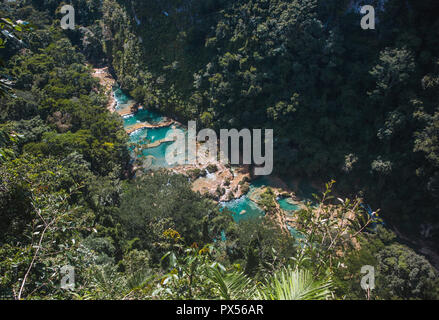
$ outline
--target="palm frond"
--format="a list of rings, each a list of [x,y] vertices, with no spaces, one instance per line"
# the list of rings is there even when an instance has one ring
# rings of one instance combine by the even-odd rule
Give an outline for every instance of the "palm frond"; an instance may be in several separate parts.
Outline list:
[[[330,279],[327,279],[319,281],[314,280],[311,273],[306,270],[293,270],[290,268],[283,268],[267,279],[265,283],[258,290],[256,297],[262,300],[324,300],[330,298],[331,294],[331,289],[332,283]]]
[[[253,297],[255,292],[255,287],[250,279],[246,275],[241,272],[236,271],[228,272],[224,272],[215,267],[211,268],[207,268],[206,275],[210,282],[217,290],[221,298],[226,300],[241,299],[249,299]]]

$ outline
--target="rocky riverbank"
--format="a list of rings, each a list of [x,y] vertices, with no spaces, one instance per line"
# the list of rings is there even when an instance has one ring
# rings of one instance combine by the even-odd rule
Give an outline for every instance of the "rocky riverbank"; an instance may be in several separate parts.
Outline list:
[[[93,74],[92,74],[95,78],[99,79],[100,84],[104,89],[106,96],[108,97],[107,108],[110,112],[115,112],[116,102],[115,98],[113,94],[113,88],[116,84],[115,80],[109,71],[109,67],[104,67],[102,68],[93,68]]]

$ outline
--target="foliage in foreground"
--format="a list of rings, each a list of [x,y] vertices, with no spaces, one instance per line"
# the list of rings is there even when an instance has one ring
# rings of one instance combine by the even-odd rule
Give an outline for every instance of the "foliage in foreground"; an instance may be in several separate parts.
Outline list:
[[[357,33],[329,22],[349,22],[355,14],[340,15],[332,0],[319,8],[316,1],[240,1],[224,7],[231,1],[203,2],[196,12],[208,14],[196,20],[187,15],[187,7],[176,17],[165,18],[155,3],[144,1],[131,2],[149,33],[143,53],[136,34],[144,35],[144,30],[135,30],[123,1],[104,0],[102,8],[93,0],[73,0],[84,8],[79,22],[88,26],[63,34],[50,14],[60,3],[46,0],[39,9],[20,1],[4,5],[19,18],[38,22],[38,29],[24,35],[28,48],[19,51],[9,46],[1,51],[7,61],[1,77],[14,79],[14,97],[7,95],[0,98],[0,296],[9,299],[250,299],[313,298],[364,299],[359,283],[361,265],[375,265],[377,289],[371,293],[371,299],[438,299],[438,276],[426,259],[400,243],[387,228],[370,229],[359,199],[333,199],[327,190],[314,208],[310,205],[296,214],[295,225],[303,237],[292,237],[269,216],[277,210],[273,192],[266,192],[260,202],[269,213],[267,219],[235,223],[228,212],[220,213],[215,203],[191,191],[187,178],[162,172],[127,181],[127,138],[120,120],[105,110],[106,100],[84,57],[95,60],[105,51],[122,83],[139,101],[181,117],[197,117],[205,126],[273,126],[281,138],[276,145],[286,154],[277,170],[297,174],[341,176],[350,190],[364,189],[378,206],[384,205],[387,217],[412,228],[412,221],[427,223],[437,221],[437,103],[438,99],[437,38],[429,25],[435,21],[419,1],[413,5],[412,15],[423,16],[422,25],[406,29],[407,17],[387,20],[402,31],[397,39],[385,32],[371,48],[349,45],[362,37]],[[75,266],[75,291],[60,290],[63,265]],[[395,16],[394,1],[389,1],[387,17]],[[429,29],[428,38],[421,33]]]

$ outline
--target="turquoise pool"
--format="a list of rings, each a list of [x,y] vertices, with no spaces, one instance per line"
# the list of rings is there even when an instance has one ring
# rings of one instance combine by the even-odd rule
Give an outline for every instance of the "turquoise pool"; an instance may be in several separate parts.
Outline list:
[[[165,138],[168,131],[171,130],[171,127],[163,127],[161,128],[155,128],[151,129],[147,128],[140,129],[134,132],[130,135],[130,142],[135,143],[142,144],[147,144],[155,142],[161,140]]]
[[[264,211],[258,207],[256,203],[250,200],[248,196],[242,196],[241,198],[221,203],[222,207],[228,209],[233,212],[233,217],[236,222],[246,219],[255,218],[261,217],[265,215]]]
[[[116,109],[118,109],[122,108],[128,104],[133,103],[134,103],[134,100],[128,95],[123,92],[124,91],[117,87],[114,87],[113,90],[113,94],[117,104],[116,105]]]
[[[156,113],[145,109],[141,109],[135,114],[130,116],[124,117],[124,126],[127,127],[134,125],[138,123],[148,122],[149,123],[158,123],[164,120],[164,117],[163,117]]]
[[[288,198],[282,198],[278,200],[278,202],[280,206],[283,210],[291,212],[299,210],[301,208],[300,205],[290,203],[288,200]]]
[[[246,219],[265,217],[265,212],[253,201],[246,195],[238,199],[221,203],[222,209],[227,208],[233,212],[233,217],[236,222]],[[166,150],[173,142],[166,142],[156,147],[142,150],[140,157],[147,159],[148,164],[151,169],[162,168],[167,168],[171,167],[166,160]],[[130,135],[130,142],[143,145],[152,143],[164,139],[172,126],[150,129],[146,128],[137,130]],[[150,111],[146,109],[141,109],[135,115],[124,117],[124,126],[128,127],[142,122],[157,123],[165,119],[164,117],[155,112]],[[134,103],[133,99],[119,88],[115,87],[113,92],[117,103],[116,109],[120,109],[125,107],[130,104]],[[256,188],[264,186],[270,186],[270,180],[266,177],[262,177],[252,182],[250,186],[250,192]],[[292,212],[299,209],[299,206],[288,203],[287,199],[280,199],[279,203],[282,209]],[[288,227],[292,235],[297,238],[300,234],[295,228]],[[226,235],[222,231],[221,238],[225,241]]]

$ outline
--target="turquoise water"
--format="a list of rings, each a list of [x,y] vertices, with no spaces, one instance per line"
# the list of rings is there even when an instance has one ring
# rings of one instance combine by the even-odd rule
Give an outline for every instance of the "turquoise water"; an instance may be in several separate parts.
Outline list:
[[[168,131],[171,130],[171,127],[162,127],[160,128],[155,128],[151,129],[147,128],[140,129],[134,132],[130,135],[130,142],[135,143],[142,144],[147,144],[155,142],[161,140],[165,138]]]
[[[230,201],[221,203],[223,206],[233,212],[233,217],[236,222],[246,219],[261,217],[265,215],[264,211],[258,207],[256,203],[250,200],[248,196],[242,196],[241,198]]]
[[[221,203],[223,207],[227,208],[234,213],[233,216],[235,221],[238,222],[243,219],[265,216],[265,212],[253,201],[252,201],[248,195],[245,195],[238,199],[236,199],[226,202]],[[299,205],[292,204],[287,201],[287,198],[282,198],[277,200],[281,208],[291,213],[300,209]],[[253,181],[250,185],[250,189],[249,194],[257,188],[265,187],[265,186],[269,185],[268,181],[264,176]]]
[[[251,200],[248,196],[244,196],[240,198],[227,202],[221,203],[223,207],[228,209],[233,212],[233,216],[234,220],[238,223],[243,220],[247,219],[258,218],[263,217],[265,214],[263,210],[258,207],[256,203]],[[294,228],[287,225],[287,227],[293,237],[299,239],[303,239],[304,235]],[[299,206],[294,206],[295,210],[299,209]]]
[[[166,168],[170,167],[166,160],[166,151],[168,147],[173,142],[166,142],[156,147],[144,149],[139,157],[144,157],[149,159],[149,167],[152,169]],[[142,145],[149,144],[161,140],[165,138],[167,133],[171,128],[169,127],[164,127],[162,128],[146,129],[141,129],[134,132],[130,135],[130,141]]]
[[[145,129],[140,129],[130,134],[129,138],[131,143],[145,144],[150,143],[147,139],[148,138],[149,130],[151,129],[149,129],[143,128]]]
[[[172,167],[166,162],[166,149],[174,142],[165,142],[158,146],[142,150],[140,157],[144,157],[149,159],[149,168],[153,169],[166,168]],[[134,132],[130,135],[130,141],[142,145],[149,144],[164,139],[166,136],[168,131],[171,130],[171,127],[161,127],[163,128],[145,129],[141,129]]]
[[[115,88],[113,92],[115,98],[118,103],[123,104],[127,103],[130,99],[128,95],[127,95],[119,88]]]
[[[165,156],[166,154],[166,150],[169,145],[173,143],[169,142],[166,142],[168,143],[163,143],[159,146],[154,148],[150,148],[143,150],[142,155],[142,156],[152,160],[150,167],[152,169],[166,168],[173,167],[167,163]]]
[[[246,219],[262,217],[266,214],[259,206],[246,195],[238,199],[221,203],[223,208],[227,208],[233,212],[233,217],[236,222]],[[167,149],[173,142],[165,142],[159,146],[152,148],[144,149],[140,156],[145,158],[148,164],[151,169],[160,168],[168,168],[170,167],[165,158]],[[137,130],[130,135],[130,141],[141,145],[148,144],[164,139],[171,128],[171,126],[151,129],[146,128]],[[146,122],[151,123],[158,123],[164,120],[164,117],[154,112],[143,109],[132,116],[124,117],[124,127],[128,127],[138,123]],[[114,88],[114,96],[117,102],[116,109],[124,108],[126,105],[134,103],[133,99],[126,94],[119,88]],[[266,177],[262,177],[252,182],[250,186],[250,192],[256,188],[264,186],[270,186],[270,180]],[[290,204],[284,199],[280,199],[279,203],[282,209],[289,211],[299,210],[299,206]],[[295,228],[288,227],[292,235],[297,238],[300,234]],[[221,237],[223,241],[227,238],[223,231]]]
[[[156,113],[148,110],[146,109],[141,109],[135,114],[130,116],[124,117],[124,126],[126,127],[131,126],[137,123],[141,123],[145,122],[152,123],[158,123],[164,120],[164,117],[163,117]]]
[[[172,129],[170,125],[167,127],[155,128],[151,129],[147,128],[140,129],[134,132],[130,136],[130,142],[142,145],[149,144],[164,139],[168,131]],[[166,142],[156,147],[143,150],[140,156],[146,158],[150,169],[166,168],[170,167],[167,163],[165,156],[167,147],[173,142]],[[155,112],[143,109],[138,111],[135,115],[129,116],[124,118],[124,127],[128,127],[138,123],[146,122],[151,123],[158,123],[164,120],[164,117]],[[133,99],[119,88],[115,88],[113,92],[117,103],[116,109],[124,108],[128,104],[133,104]],[[132,151],[135,148],[131,148]]]
[[[141,109],[134,115],[124,117],[124,126],[126,127],[131,126],[137,123],[145,122],[152,123],[157,123],[164,120],[164,117],[160,115],[156,112],[145,109]],[[114,96],[116,101],[116,110],[121,109],[128,105],[135,103],[135,101],[129,95],[124,92],[119,88],[115,87],[113,91]]]
[[[132,98],[123,92],[120,88],[116,87],[115,87],[113,91],[114,96],[117,103],[116,105],[116,109],[118,109],[122,108],[126,105],[131,103],[134,102]]]
[[[300,209],[301,208],[299,205],[290,203],[288,200],[288,198],[282,198],[278,200],[279,206],[280,204],[281,209],[288,211],[296,211]]]
[[[173,130],[171,126],[158,128],[148,129],[141,129],[134,132],[130,135],[130,141],[136,143],[143,145],[153,143],[160,140],[163,140],[167,135],[170,130]],[[151,148],[144,149],[141,156],[149,158],[152,162],[150,167],[151,169],[168,168],[175,166],[175,164],[169,164],[166,160],[166,154],[168,147],[172,145],[175,142],[162,142],[159,146]],[[187,148],[186,150],[186,156],[187,154]]]

